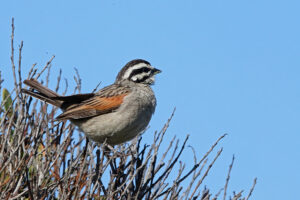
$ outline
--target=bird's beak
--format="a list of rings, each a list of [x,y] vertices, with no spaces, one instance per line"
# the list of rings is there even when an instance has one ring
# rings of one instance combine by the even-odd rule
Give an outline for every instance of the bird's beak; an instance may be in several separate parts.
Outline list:
[[[155,75],[162,72],[162,71],[156,68],[152,68],[154,69],[152,70],[154,75]]]

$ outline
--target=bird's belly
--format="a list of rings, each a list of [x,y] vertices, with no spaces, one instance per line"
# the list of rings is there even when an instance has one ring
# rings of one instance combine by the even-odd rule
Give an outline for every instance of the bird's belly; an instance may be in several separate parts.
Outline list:
[[[96,142],[102,143],[105,141],[109,144],[113,145],[123,143],[133,138],[143,131],[147,126],[151,118],[152,114],[151,109],[145,109],[141,111],[135,111],[129,110],[122,112],[115,112],[97,116],[89,119],[81,120],[72,120],[73,123],[79,127],[79,129],[83,131],[87,137]]]

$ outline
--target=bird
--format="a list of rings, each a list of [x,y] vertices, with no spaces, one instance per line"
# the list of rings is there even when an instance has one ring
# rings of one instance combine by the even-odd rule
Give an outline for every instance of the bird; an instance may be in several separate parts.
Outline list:
[[[118,73],[114,83],[105,87],[94,93],[76,94],[68,96],[62,96],[44,86],[35,79],[30,79],[24,80],[24,84],[29,86],[29,89],[22,88],[22,92],[36,98],[60,108],[63,112],[54,119],[60,121],[65,120],[69,120],[75,125],[90,139],[98,143],[106,143],[110,145],[116,145],[124,143],[131,140],[146,129],[156,108],[156,97],[151,87],[155,82],[155,76],[162,71],[154,67],[147,61],[142,59],[135,59],[128,62]]]

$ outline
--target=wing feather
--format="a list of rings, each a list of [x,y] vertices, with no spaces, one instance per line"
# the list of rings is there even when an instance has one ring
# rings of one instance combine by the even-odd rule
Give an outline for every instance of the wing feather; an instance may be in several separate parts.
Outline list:
[[[87,100],[83,101],[77,106],[71,106],[65,110],[65,112],[60,115],[56,118],[57,120],[72,119],[80,119],[87,118],[95,116],[112,112],[118,108],[122,104],[124,97],[128,95],[128,92],[114,96],[106,97],[97,95]]]

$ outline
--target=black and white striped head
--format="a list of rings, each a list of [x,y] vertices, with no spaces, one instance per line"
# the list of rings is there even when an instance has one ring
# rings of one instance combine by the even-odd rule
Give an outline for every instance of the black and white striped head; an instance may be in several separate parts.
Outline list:
[[[126,80],[132,81],[137,83],[150,84],[148,85],[154,84],[155,80],[155,75],[161,72],[162,71],[151,66],[151,64],[147,61],[140,59],[136,59],[127,63],[121,70],[118,74],[116,79],[116,83]]]

